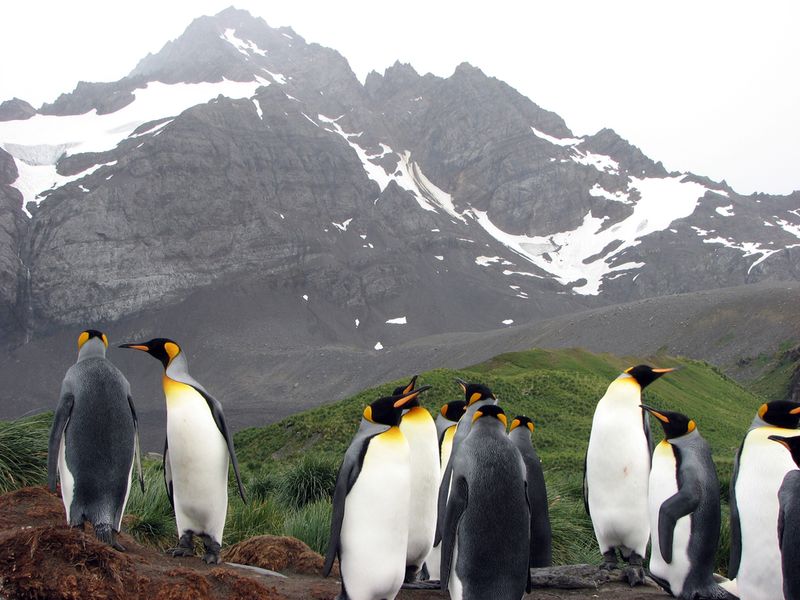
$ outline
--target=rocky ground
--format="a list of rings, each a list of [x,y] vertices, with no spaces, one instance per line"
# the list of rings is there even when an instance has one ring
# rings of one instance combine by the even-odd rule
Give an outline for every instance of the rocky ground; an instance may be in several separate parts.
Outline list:
[[[97,541],[88,527],[86,532],[66,527],[60,498],[41,487],[22,489],[0,497],[0,599],[70,600],[83,598],[169,600],[252,600],[334,600],[340,589],[336,573],[327,579],[320,576],[322,558],[296,539],[267,536],[253,538],[224,550],[223,559],[230,562],[215,566],[205,565],[200,558],[170,558],[158,551],[139,544],[124,532],[119,539],[128,551],[122,554]],[[624,600],[636,600],[667,596],[653,585],[633,589],[592,567],[562,567],[555,573],[535,573],[539,585],[552,585],[559,578],[557,585],[587,585],[582,589],[536,588],[526,599],[533,600],[606,598]],[[449,597],[438,590],[403,589],[397,597],[402,600],[431,600]]]

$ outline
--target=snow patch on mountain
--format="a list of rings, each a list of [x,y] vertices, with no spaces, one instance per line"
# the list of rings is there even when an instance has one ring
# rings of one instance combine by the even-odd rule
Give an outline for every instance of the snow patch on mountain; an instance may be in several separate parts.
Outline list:
[[[80,115],[57,116],[38,114],[29,119],[0,122],[0,144],[15,160],[20,176],[14,185],[23,192],[24,202],[28,202],[44,191],[58,187],[78,177],[63,178],[56,173],[55,165],[61,157],[89,152],[103,152],[113,149],[143,124],[177,115],[193,106],[204,103],[221,95],[231,98],[250,98],[258,87],[270,83],[258,77],[252,82],[236,82],[225,80],[216,83],[176,84],[150,82],[144,87],[133,91],[136,100],[115,112],[98,116],[96,110]],[[153,127],[151,135],[158,135],[168,123]]]
[[[560,146],[573,146],[584,142],[583,138],[557,138],[541,131],[531,126],[532,132],[538,137],[552,144]]]
[[[612,174],[619,174],[619,163],[608,156],[597,154],[587,151],[583,151],[573,147],[573,153],[570,157],[575,163],[593,167],[601,172],[606,172]]]
[[[504,232],[493,223],[486,212],[471,209],[470,213],[484,230],[511,250],[550,274],[563,285],[573,285],[572,292],[584,295],[599,295],[604,276],[612,273],[640,268],[644,263],[627,262],[622,264],[611,264],[619,259],[624,251],[639,244],[641,239],[649,234],[667,229],[673,221],[690,216],[694,211],[700,198],[709,190],[697,182],[684,181],[685,175],[664,178],[629,178],[628,191],[637,190],[641,199],[634,204],[633,213],[618,223],[608,226],[608,217],[594,217],[590,210],[576,229],[545,236],[512,235]]]
[[[620,202],[624,204],[630,204],[634,203],[630,199],[629,194],[621,191],[610,192],[598,184],[596,183],[589,191],[590,195],[596,197],[602,197],[611,201]]]
[[[404,316],[403,317],[399,317],[386,320],[385,323],[388,324],[403,325],[407,324],[407,318],[408,317]]]
[[[718,214],[725,217],[729,217],[734,216],[733,205],[722,207],[717,207],[714,211]]]
[[[227,28],[224,33],[220,35],[220,38],[228,42],[239,52],[249,59],[252,54],[257,54],[261,56],[267,56],[267,52],[258,47],[256,44],[249,40],[247,40],[237,37],[234,29]]]

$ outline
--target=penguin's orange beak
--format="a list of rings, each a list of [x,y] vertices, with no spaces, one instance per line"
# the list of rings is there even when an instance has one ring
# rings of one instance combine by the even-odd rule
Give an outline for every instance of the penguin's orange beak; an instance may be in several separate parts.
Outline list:
[[[147,345],[143,344],[138,344],[133,343],[129,344],[122,344],[117,347],[122,348],[127,348],[134,349],[146,352],[149,352],[150,348]]]

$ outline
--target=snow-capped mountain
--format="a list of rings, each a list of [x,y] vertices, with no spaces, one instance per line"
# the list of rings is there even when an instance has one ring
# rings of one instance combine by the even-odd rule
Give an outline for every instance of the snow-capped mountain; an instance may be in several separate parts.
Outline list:
[[[60,327],[111,322],[189,301],[200,291],[250,286],[285,299],[287,313],[324,338],[378,350],[426,333],[495,328],[592,306],[672,293],[800,277],[800,196],[741,196],[725,184],[688,173],[670,173],[610,130],[577,139],[560,117],[468,64],[460,65],[450,78],[421,75],[401,63],[360,83],[339,53],[308,42],[289,28],[274,29],[243,11],[228,9],[213,17],[201,17],[158,53],[144,58],[126,78],[113,83],[86,83],[37,110],[18,98],[0,104],[0,331],[13,342]],[[224,301],[210,309],[224,312]]]

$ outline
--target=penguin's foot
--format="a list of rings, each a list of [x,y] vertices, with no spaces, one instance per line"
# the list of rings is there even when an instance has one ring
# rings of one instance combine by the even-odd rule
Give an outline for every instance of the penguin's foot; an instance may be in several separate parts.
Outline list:
[[[405,570],[404,583],[413,583],[417,581],[419,572],[418,568],[414,565],[407,565]]]
[[[180,538],[177,547],[169,549],[167,552],[173,557],[179,557],[194,556],[195,553],[192,539],[193,535],[192,532],[185,532]]]
[[[632,587],[639,585],[643,585],[645,582],[645,573],[643,567],[643,557],[632,551],[628,559],[628,566],[623,571],[622,576],[630,585]]]
[[[600,567],[601,569],[606,570],[612,570],[617,569],[618,565],[617,557],[615,549],[612,549],[604,553],[603,554],[603,562]]]
[[[203,533],[200,537],[201,537],[206,551],[204,555],[203,559],[206,564],[218,564],[221,562],[220,555],[220,551],[221,545],[208,535]]]
[[[419,581],[427,581],[430,579],[430,575],[428,570],[427,563],[423,563],[423,565],[418,577]]]
[[[111,524],[104,523],[100,523],[94,526],[94,532],[97,539],[107,544],[121,552],[125,552],[126,548],[116,539],[116,532]]]

